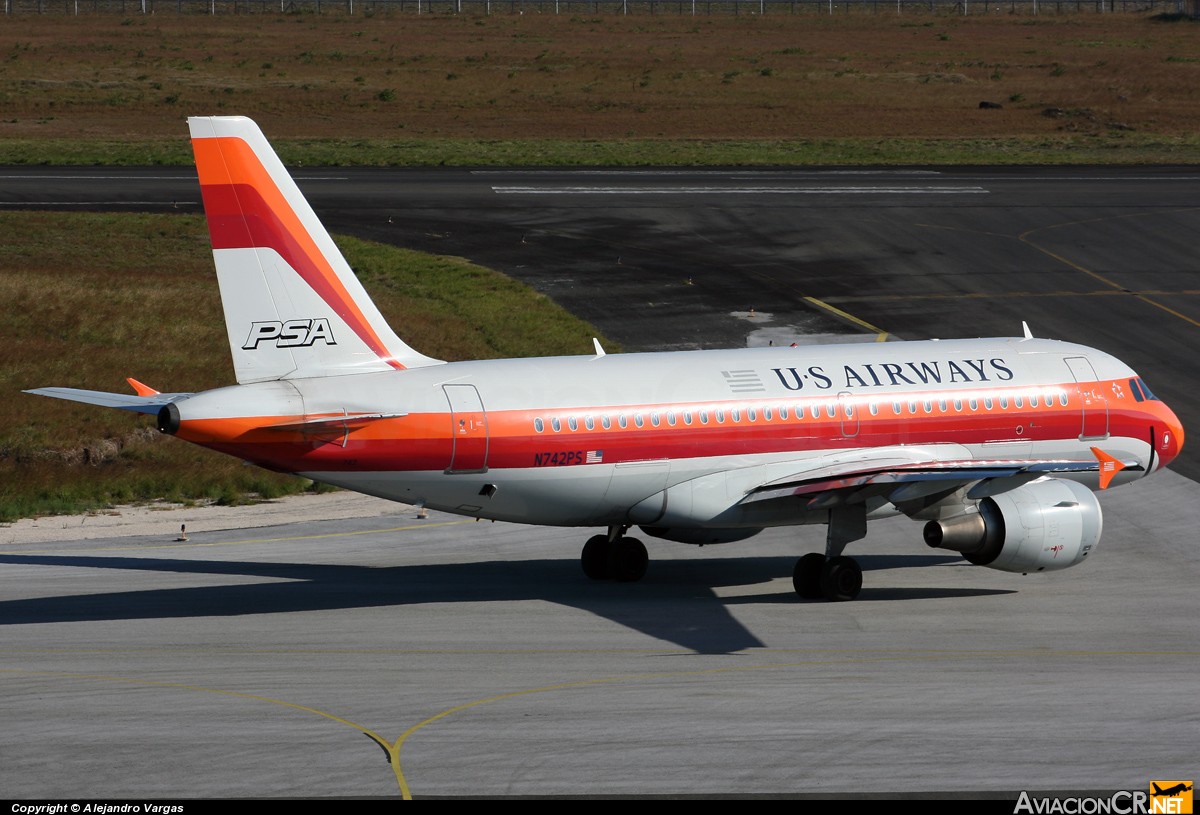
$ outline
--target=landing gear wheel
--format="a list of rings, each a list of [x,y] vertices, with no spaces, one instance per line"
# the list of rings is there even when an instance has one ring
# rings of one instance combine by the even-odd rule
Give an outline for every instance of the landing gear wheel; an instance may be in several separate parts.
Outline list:
[[[825,563],[820,575],[820,587],[821,593],[828,601],[848,601],[856,598],[862,586],[862,576],[861,569],[853,558],[842,556],[831,558]]]
[[[593,580],[601,580],[610,579],[613,575],[610,565],[610,546],[606,535],[596,535],[589,539],[585,544],[582,551],[581,560],[582,569],[587,577]]]
[[[611,550],[609,564],[611,576],[620,582],[635,582],[639,580],[645,575],[648,565],[648,553],[643,543],[638,539],[627,537],[622,537],[616,541]]]
[[[824,595],[821,588],[821,574],[827,558],[821,553],[809,553],[798,559],[795,565],[793,575],[793,582],[794,588],[799,597],[803,599],[821,599]]]

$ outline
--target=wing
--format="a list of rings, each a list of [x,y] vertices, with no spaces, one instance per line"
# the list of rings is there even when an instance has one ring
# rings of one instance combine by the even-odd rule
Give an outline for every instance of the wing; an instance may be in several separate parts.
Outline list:
[[[1003,493],[1041,477],[1059,474],[1098,473],[1100,488],[1106,488],[1120,470],[1141,471],[1142,465],[1135,460],[1123,461],[1094,446],[1088,459],[997,459],[941,458],[928,448],[886,448],[840,460],[824,461],[817,467],[772,480],[750,490],[741,501],[742,505],[791,497],[803,501],[806,512],[861,503],[870,498],[879,497],[899,507],[933,496],[943,496],[967,486],[966,498],[975,500]]]

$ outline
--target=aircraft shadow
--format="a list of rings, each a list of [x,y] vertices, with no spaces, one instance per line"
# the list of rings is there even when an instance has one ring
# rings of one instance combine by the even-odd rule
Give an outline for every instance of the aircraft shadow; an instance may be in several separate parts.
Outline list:
[[[588,581],[574,560],[501,561],[380,568],[338,565],[67,555],[1,555],[0,563],[262,578],[273,582],[138,590],[0,601],[0,626],[49,623],[234,616],[444,603],[541,600],[583,610],[651,636],[700,653],[730,653],[765,645],[731,614],[730,607],[760,603],[798,604],[795,594],[776,591],[732,598],[718,597],[714,589],[763,584],[792,571],[793,557],[724,558],[707,560],[662,560],[653,562],[645,580],[635,584]],[[930,588],[896,590],[864,589],[859,601],[996,594],[1001,592]],[[865,571],[953,562],[954,557],[924,556],[858,558]]]

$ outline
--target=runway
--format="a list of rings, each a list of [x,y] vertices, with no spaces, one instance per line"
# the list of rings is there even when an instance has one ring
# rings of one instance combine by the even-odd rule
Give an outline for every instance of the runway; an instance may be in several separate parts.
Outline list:
[[[852,603],[797,602],[790,587],[790,569],[797,550],[821,548],[820,530],[772,531],[742,544],[702,548],[657,542],[649,574],[640,584],[591,583],[578,568],[579,531],[481,523],[436,514],[423,522],[401,507],[387,517],[215,533],[196,530],[185,545],[162,536],[3,547],[3,714],[1,787],[9,797],[167,797],[484,796],[979,794],[1042,790],[1145,789],[1150,778],[1192,778],[1195,768],[1196,584],[1200,574],[1194,548],[1195,484],[1171,473],[1104,495],[1107,535],[1091,562],[1067,572],[1023,577],[981,569],[919,547],[919,525],[903,519],[879,524],[858,550],[866,575],[862,596]]]
[[[1105,536],[1087,564],[1061,573],[1020,576],[973,567],[920,544],[920,525],[903,519],[874,524],[868,539],[851,547],[866,572],[859,600],[843,604],[798,602],[789,582],[795,556],[823,547],[821,529],[772,530],[746,542],[702,549],[653,541],[649,576],[639,584],[589,583],[578,568],[585,531],[477,523],[445,515],[419,521],[404,507],[384,517],[215,533],[197,527],[186,544],[161,536],[1,547],[0,789],[12,797],[657,796],[970,795],[1147,788],[1150,779],[1194,778],[1197,674],[1198,485],[1179,474],[1166,473],[1104,494]],[[1200,311],[1193,277],[1197,171],[1143,168],[1090,170],[608,172],[335,170],[306,172],[300,183],[331,229],[477,260],[525,280],[596,324],[627,349],[710,347],[838,336],[912,338],[1015,334],[1025,319],[1037,334],[1094,344],[1131,362],[1191,427],[1200,372],[1194,349]],[[196,209],[199,192],[185,171],[112,171],[117,180],[36,168],[0,171],[0,205]],[[1194,443],[1179,461],[1183,474],[1197,474]]]

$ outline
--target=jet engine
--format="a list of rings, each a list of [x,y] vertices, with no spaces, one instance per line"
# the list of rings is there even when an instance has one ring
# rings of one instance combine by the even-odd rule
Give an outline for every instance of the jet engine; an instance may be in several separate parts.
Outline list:
[[[1080,563],[1099,541],[1102,529],[1102,512],[1095,495],[1087,488],[1073,481],[1043,478],[1010,491],[979,500],[973,511],[943,520],[930,521],[924,528],[924,540],[931,547],[958,551],[971,563],[1011,572],[1027,572],[1063,569]]]

